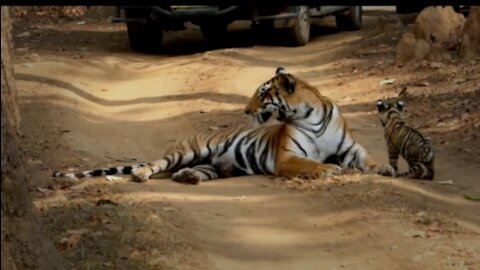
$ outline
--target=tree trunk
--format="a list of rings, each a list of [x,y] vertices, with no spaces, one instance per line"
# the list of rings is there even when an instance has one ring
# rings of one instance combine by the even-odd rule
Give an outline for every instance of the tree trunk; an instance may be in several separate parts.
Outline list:
[[[13,45],[11,35],[11,23],[7,7],[2,5],[1,10],[1,242],[1,269],[9,270],[20,269],[66,269],[64,261],[50,240],[46,238],[42,227],[36,215],[27,189],[26,178],[18,148],[18,131],[20,119],[16,102],[16,90],[12,62]]]

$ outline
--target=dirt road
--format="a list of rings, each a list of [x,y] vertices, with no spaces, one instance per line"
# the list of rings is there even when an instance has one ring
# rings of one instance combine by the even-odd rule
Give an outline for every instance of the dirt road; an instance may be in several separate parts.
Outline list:
[[[198,28],[167,36],[164,55],[143,55],[129,52],[122,26],[99,25],[94,22],[79,24],[75,21],[62,24],[17,25],[16,35],[29,31],[28,38],[16,37],[17,56],[16,73],[22,117],[23,149],[31,178],[29,185],[38,208],[54,241],[75,269],[480,269],[480,232],[479,203],[465,199],[463,195],[480,193],[480,149],[478,145],[479,91],[478,62],[443,64],[442,70],[426,67],[420,70],[394,68],[393,51],[401,29],[396,28],[390,33],[378,32],[377,16],[392,13],[381,9],[365,13],[365,26],[363,31],[337,33],[328,20],[320,22],[314,29],[311,42],[306,47],[292,48],[272,45],[268,38],[257,38],[240,23],[231,34],[232,48],[215,48],[202,39]],[[355,137],[379,160],[388,162],[381,128],[374,114],[376,99],[396,96],[402,84],[409,85],[410,96],[407,100],[407,113],[412,121],[434,139],[437,149],[437,181],[446,181],[447,185],[368,175],[349,175],[323,181],[300,182],[258,177],[240,177],[209,182],[196,186],[178,184],[167,179],[150,181],[145,184],[131,183],[128,177],[107,181],[103,178],[90,179],[73,186],[60,185],[48,178],[53,169],[78,169],[151,160],[160,156],[170,142],[197,132],[250,122],[241,111],[258,85],[272,76],[277,66],[283,66],[289,71],[307,80],[340,104]],[[442,72],[461,75],[469,79],[460,83],[441,79]],[[396,77],[397,85],[384,87],[378,83],[386,77]],[[458,89],[464,94],[452,101],[450,94]],[[433,121],[426,111],[441,118],[441,125]],[[415,87],[415,82],[429,80],[428,86]],[[464,108],[471,108],[465,117]]]

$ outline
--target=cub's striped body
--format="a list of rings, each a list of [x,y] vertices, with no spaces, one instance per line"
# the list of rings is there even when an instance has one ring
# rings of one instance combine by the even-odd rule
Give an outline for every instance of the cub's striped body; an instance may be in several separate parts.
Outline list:
[[[398,158],[400,154],[407,162],[409,166],[409,171],[404,173],[398,174],[398,176],[406,176],[410,178],[429,180],[433,180],[434,176],[434,149],[429,140],[425,137],[417,130],[407,125],[401,116],[404,104],[401,100],[394,103],[387,103],[382,100],[378,100],[377,105],[379,118],[384,128],[384,134],[388,149],[390,164],[398,171]]]

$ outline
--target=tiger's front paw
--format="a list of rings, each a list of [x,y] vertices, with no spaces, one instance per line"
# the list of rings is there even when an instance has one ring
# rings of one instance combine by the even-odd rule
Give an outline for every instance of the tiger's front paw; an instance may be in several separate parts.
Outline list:
[[[326,172],[328,176],[330,176],[342,174],[344,173],[344,169],[340,166],[332,164],[325,164],[325,166],[327,166]]]
[[[319,165],[315,171],[309,171],[301,172],[298,176],[299,178],[307,180],[322,178],[327,178],[336,175],[340,174],[344,171],[343,170],[340,166],[332,164],[321,164],[323,165]]]
[[[152,170],[147,166],[145,167],[140,167],[133,169],[131,173],[132,177],[132,180],[136,182],[145,182],[150,178],[152,174]]]

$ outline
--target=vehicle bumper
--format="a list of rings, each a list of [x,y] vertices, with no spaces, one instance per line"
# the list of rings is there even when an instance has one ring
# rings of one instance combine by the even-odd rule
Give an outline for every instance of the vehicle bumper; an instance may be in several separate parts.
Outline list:
[[[174,8],[170,10],[157,6],[118,6],[117,9],[116,15],[109,20],[116,23],[123,22],[137,22],[146,23],[148,19],[144,18],[128,18],[122,17],[120,13],[120,9],[124,9],[129,8],[129,9],[138,8],[142,9],[151,10],[150,16],[152,20],[157,18],[157,17],[175,20],[186,20],[199,19],[211,17],[227,17],[240,10],[240,6],[232,6],[222,9],[218,9],[217,7],[183,8]]]

